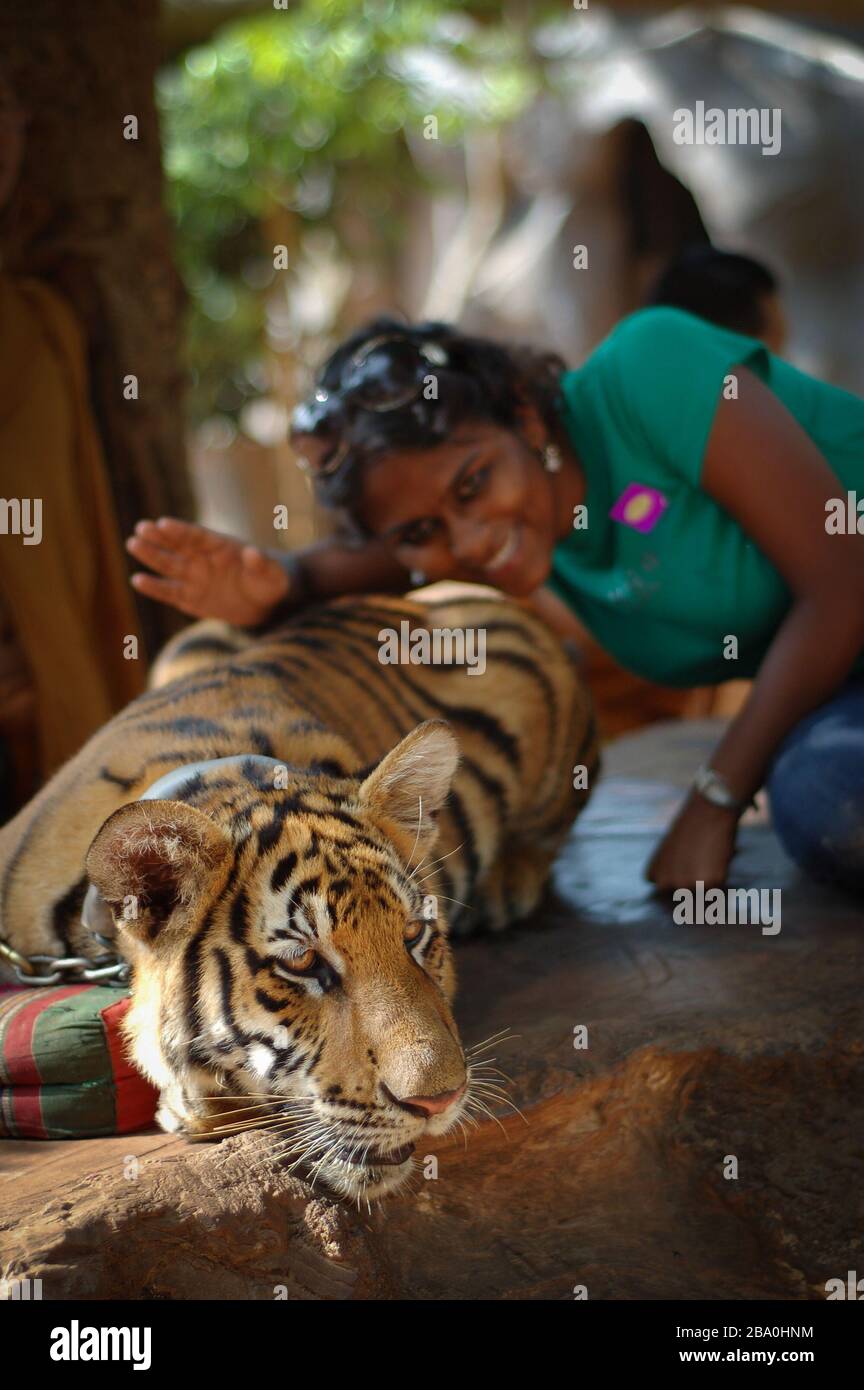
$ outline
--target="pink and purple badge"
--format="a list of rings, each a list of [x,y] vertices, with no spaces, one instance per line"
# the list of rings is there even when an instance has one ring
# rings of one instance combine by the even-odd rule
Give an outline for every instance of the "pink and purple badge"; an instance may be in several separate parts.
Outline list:
[[[642,533],[650,532],[657,523],[669,504],[667,499],[658,489],[645,485],[634,483],[628,486],[616,501],[609,513],[610,517]]]

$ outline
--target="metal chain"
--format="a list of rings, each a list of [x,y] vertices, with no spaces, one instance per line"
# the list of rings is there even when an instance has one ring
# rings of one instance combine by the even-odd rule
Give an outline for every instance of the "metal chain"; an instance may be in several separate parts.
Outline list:
[[[91,959],[82,956],[60,957],[38,954],[27,957],[0,938],[0,958],[8,962],[20,984],[34,987],[55,985],[61,983],[90,983],[98,981],[122,987],[128,983],[130,971],[128,963],[109,955]]]

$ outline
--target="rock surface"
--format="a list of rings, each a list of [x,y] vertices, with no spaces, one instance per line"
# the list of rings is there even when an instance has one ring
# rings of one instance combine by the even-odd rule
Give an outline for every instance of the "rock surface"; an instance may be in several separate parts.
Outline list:
[[[788,863],[758,814],[743,828],[734,886],[781,889],[781,931],[767,936],[758,925],[679,926],[640,878],[651,847],[716,730],[691,723],[653,728],[611,747],[606,776],[558,867],[554,893],[535,921],[520,930],[459,945],[460,1022],[467,1047],[508,1030],[489,1054],[513,1080],[511,1096],[525,1118],[505,1109],[472,1131],[467,1148],[459,1135],[436,1144],[437,1179],[417,1175],[412,1190],[363,1213],[320,1199],[272,1164],[262,1135],[197,1148],[159,1134],[58,1144],[0,1143],[0,1271],[42,1277],[45,1298],[572,1299],[578,1285],[593,1299],[822,1299],[826,1280],[864,1267],[864,1088],[864,914],[860,905],[804,881]],[[587,1029],[587,1048],[573,1047],[581,1026]]]

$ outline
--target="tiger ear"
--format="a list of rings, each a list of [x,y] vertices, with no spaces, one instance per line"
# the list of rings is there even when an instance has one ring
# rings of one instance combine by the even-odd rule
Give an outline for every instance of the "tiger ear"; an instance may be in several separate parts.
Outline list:
[[[361,784],[357,799],[365,809],[394,823],[417,848],[430,849],[437,836],[436,815],[446,801],[460,756],[458,743],[448,725],[442,721],[426,721],[411,732],[385,757]]]
[[[232,847],[229,836],[205,814],[185,804],[168,800],[142,800],[122,807],[107,819],[95,837],[86,856],[86,874],[112,912],[118,928],[142,941],[152,943],[175,911],[190,904],[204,890],[215,872],[227,861]]]

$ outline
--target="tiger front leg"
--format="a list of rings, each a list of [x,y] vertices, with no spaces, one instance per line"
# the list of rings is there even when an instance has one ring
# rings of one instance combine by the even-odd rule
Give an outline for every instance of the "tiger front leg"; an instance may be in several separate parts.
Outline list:
[[[530,916],[536,909],[542,899],[557,849],[518,841],[505,842],[498,857],[476,885],[468,911],[459,918],[456,928],[458,936],[479,930],[500,931]]]

